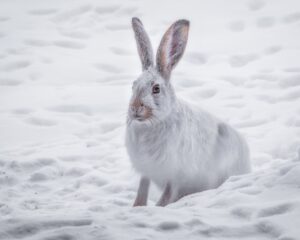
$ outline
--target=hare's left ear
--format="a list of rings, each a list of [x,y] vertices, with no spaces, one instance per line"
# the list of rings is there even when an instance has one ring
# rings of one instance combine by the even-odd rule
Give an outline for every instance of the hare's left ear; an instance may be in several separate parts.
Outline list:
[[[179,20],[174,23],[171,26],[164,35],[162,39],[158,50],[156,59],[157,63],[157,69],[164,79],[169,80],[171,72],[179,61],[183,54],[187,43],[188,38],[189,26],[189,21],[185,20]]]
[[[149,67],[153,66],[153,52],[151,44],[148,36],[145,30],[144,29],[142,22],[137,18],[132,18],[132,26],[135,34],[135,38],[136,40],[138,52],[142,63],[142,69],[143,71],[148,69]]]

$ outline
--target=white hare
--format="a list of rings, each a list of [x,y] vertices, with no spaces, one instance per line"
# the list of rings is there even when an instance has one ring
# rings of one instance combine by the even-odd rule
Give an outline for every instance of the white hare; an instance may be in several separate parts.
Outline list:
[[[157,205],[164,206],[179,199],[185,195],[217,187],[225,181],[229,176],[247,173],[251,171],[248,146],[244,139],[230,126],[202,110],[193,107],[177,98],[170,80],[171,72],[182,56],[188,39],[189,21],[185,20],[178,20],[167,30],[162,39],[156,57],[156,66],[154,62],[152,48],[148,37],[139,18],[133,18],[132,23],[143,72],[133,84],[132,96],[128,112],[126,135],[126,145],[129,156],[134,168],[142,175],[134,206],[140,206],[147,205],[148,192],[151,180],[164,191]]]

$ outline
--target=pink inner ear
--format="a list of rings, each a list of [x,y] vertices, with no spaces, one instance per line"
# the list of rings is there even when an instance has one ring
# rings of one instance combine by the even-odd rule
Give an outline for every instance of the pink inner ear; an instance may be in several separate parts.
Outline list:
[[[189,23],[185,20],[179,20],[172,25],[167,31],[163,37],[157,55],[157,62],[158,70],[165,79],[169,79],[171,71],[176,65],[179,61],[182,56],[185,49],[188,37]]]

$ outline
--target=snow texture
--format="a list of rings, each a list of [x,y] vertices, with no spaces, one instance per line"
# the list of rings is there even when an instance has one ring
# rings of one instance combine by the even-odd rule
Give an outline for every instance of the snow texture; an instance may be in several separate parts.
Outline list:
[[[48,1],[28,0],[1,0],[0,5],[0,229],[0,240],[21,239],[27,240],[124,239],[249,239],[258,240],[262,239],[296,240],[300,238],[300,11],[299,0],[231,0],[147,1],[125,0],[97,1],[85,0]],[[142,73],[130,20],[135,16],[141,18],[156,50],[163,33],[176,19],[185,18],[191,21],[189,40],[184,56],[172,75],[172,81],[178,96],[186,101],[197,105],[228,122],[245,136],[250,146],[253,173],[229,178],[220,188],[190,195],[164,208],[153,206],[161,194],[155,187],[151,188],[149,206],[132,208],[137,188],[139,177],[130,164],[124,145],[126,115],[132,83]]]

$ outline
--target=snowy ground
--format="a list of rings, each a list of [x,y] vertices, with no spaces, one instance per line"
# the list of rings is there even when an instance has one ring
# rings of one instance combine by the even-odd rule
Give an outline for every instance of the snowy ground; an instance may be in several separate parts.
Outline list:
[[[232,0],[144,1],[131,0],[90,1],[75,1],[1,0],[0,7],[0,239],[68,240],[79,239],[136,239],[267,239],[292,240],[300,239],[300,103],[300,2],[296,0]],[[159,193],[153,186],[148,207],[132,208],[139,177],[131,168],[124,146],[124,135],[126,112],[132,82],[140,72],[140,64],[130,24],[132,16],[140,17],[149,33],[154,46],[158,45],[163,33],[172,22],[180,18],[188,18],[191,22],[190,37],[186,53],[174,73],[172,80],[179,96],[202,107],[229,122],[245,135],[250,145],[254,172],[246,176],[232,177],[218,189],[191,195],[165,208],[153,207]]]

